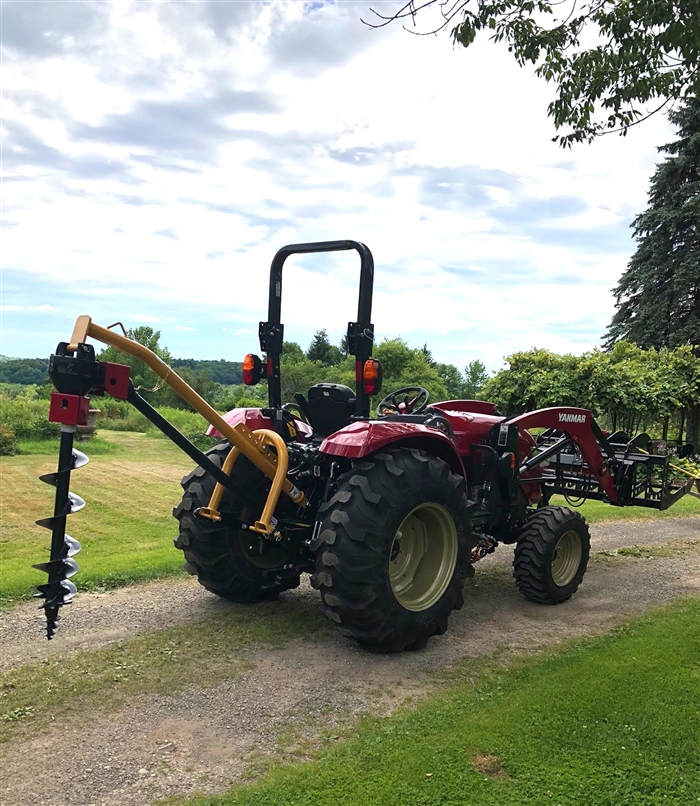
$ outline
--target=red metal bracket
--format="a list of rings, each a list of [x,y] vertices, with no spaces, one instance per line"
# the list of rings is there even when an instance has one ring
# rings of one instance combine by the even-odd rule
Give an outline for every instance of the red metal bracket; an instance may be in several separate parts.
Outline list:
[[[49,421],[73,426],[82,425],[87,425],[90,402],[89,398],[77,395],[70,395],[54,392],[50,397]]]
[[[111,396],[116,399],[127,399],[129,389],[130,367],[127,365],[123,365],[109,362],[105,362],[105,371],[104,390]]]

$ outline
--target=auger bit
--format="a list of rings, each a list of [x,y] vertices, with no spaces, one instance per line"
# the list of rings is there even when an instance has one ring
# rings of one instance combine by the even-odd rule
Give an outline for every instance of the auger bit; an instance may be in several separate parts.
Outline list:
[[[76,427],[87,423],[90,399],[84,395],[99,381],[100,375],[92,348],[81,346],[75,357],[67,355],[62,344],[56,352],[64,354],[51,356],[48,373],[58,390],[52,394],[49,411],[49,420],[60,424],[61,432],[57,471],[40,476],[40,480],[56,488],[53,516],[35,521],[38,525],[51,530],[52,536],[49,561],[33,565],[37,569],[48,574],[48,582],[37,587],[35,597],[45,600],[42,606],[46,616],[46,635],[50,641],[55,634],[61,606],[72,602],[77,590],[70,578],[78,571],[78,564],[73,558],[81,549],[80,543],[65,532],[67,516],[81,510],[85,505],[84,500],[69,489],[71,472],[86,465],[89,461],[87,456],[73,447]]]
[[[43,475],[40,480],[55,487],[56,491],[53,517],[37,520],[37,524],[52,531],[50,558],[48,562],[33,565],[33,567],[48,574],[48,582],[37,587],[36,598],[45,598],[43,606],[46,616],[46,633],[49,640],[53,637],[59,618],[59,608],[70,603],[78,590],[70,579],[78,570],[78,563],[72,558],[77,554],[81,547],[79,542],[66,533],[66,520],[68,515],[78,511],[85,506],[85,502],[78,496],[69,490],[71,470],[82,467],[88,463],[88,456],[73,448],[75,426],[62,425],[57,472]]]

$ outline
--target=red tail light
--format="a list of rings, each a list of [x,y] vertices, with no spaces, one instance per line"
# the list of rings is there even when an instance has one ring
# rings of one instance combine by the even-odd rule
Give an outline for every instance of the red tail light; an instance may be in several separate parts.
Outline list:
[[[257,384],[260,380],[263,374],[263,368],[261,359],[256,355],[252,354],[248,354],[244,357],[242,372],[243,384],[250,386]]]
[[[378,394],[381,388],[382,382],[382,367],[380,361],[373,359],[367,359],[362,367],[362,378],[363,390],[365,394],[372,395]]]

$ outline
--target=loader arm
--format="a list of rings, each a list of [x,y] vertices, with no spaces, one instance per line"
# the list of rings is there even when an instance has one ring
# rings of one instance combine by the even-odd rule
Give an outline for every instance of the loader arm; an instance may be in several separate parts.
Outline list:
[[[612,503],[618,503],[619,494],[611,474],[608,462],[604,456],[604,450],[608,460],[613,458],[611,449],[589,410],[571,407],[553,407],[530,412],[508,420],[506,424],[517,426],[519,430],[528,430],[534,428],[554,429],[566,433],[571,442],[579,449],[591,473]],[[525,461],[520,468],[521,474],[549,458],[541,453],[529,461]],[[560,450],[565,447],[562,443]]]
[[[694,486],[700,493],[700,479],[687,471],[670,463],[668,456],[660,456],[650,453],[650,438],[643,433],[621,445],[605,436],[589,410],[571,407],[553,407],[524,414],[506,421],[503,426],[516,426],[520,431],[535,428],[551,429],[559,434],[546,445],[540,445],[536,454],[523,460],[519,469],[519,476],[536,468],[541,468],[541,477],[535,478],[530,475],[522,478],[523,483],[540,483],[547,496],[557,493],[582,499],[591,498],[605,501],[617,506],[638,506],[665,510],[685,495],[700,496],[692,490]],[[683,482],[673,479],[669,467],[688,476]]]

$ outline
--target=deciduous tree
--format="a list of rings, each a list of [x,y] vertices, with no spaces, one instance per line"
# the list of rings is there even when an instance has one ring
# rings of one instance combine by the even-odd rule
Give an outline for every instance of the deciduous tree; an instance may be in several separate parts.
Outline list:
[[[482,389],[488,380],[489,376],[485,366],[481,360],[475,359],[468,364],[465,368],[464,382],[461,391],[462,396],[467,399],[474,399],[478,397]]]
[[[98,356],[98,360],[129,365],[131,369],[131,378],[134,384],[139,390],[141,395],[153,403],[157,401],[156,394],[162,387],[162,383],[159,377],[148,367],[144,361],[110,346],[102,350]],[[143,326],[127,329],[127,337],[143,345],[152,351],[168,365],[172,364],[172,358],[168,349],[160,345],[160,331],[155,331],[151,326]]]
[[[399,20],[409,22],[411,32],[427,34],[449,29],[456,44],[468,47],[482,34],[489,35],[492,41],[504,43],[519,65],[533,64],[537,76],[555,85],[557,96],[547,109],[557,130],[564,129],[565,133],[554,138],[564,147],[614,130],[623,133],[674,99],[680,98],[699,86],[698,60],[700,53],[700,0],[590,0],[582,3],[577,0],[410,0],[389,14],[376,12],[367,18],[369,26],[378,27]],[[652,112],[644,111],[651,102]]]

